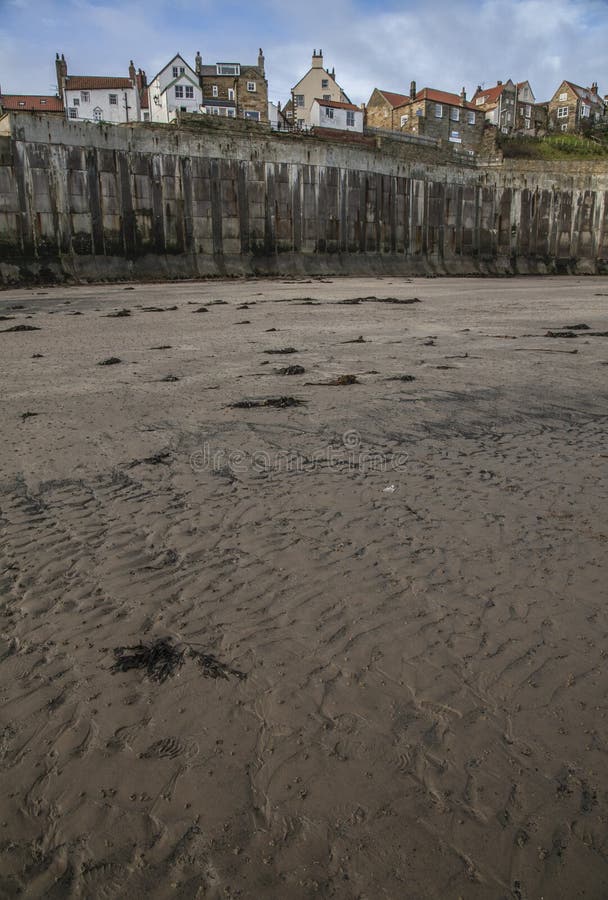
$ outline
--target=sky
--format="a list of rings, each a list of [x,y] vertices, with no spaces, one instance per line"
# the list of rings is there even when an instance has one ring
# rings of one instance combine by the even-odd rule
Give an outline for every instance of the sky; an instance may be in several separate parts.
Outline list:
[[[54,58],[57,51],[65,55],[69,74],[127,75],[129,60],[146,71],[149,79],[179,51],[192,66],[198,49],[207,64],[220,61],[256,64],[259,46],[264,49],[270,100],[287,102],[291,88],[310,68],[313,49],[323,50],[325,68],[336,70],[336,79],[353,103],[367,102],[374,87],[406,94],[413,79],[419,88],[433,87],[458,93],[464,85],[470,98],[478,86],[490,87],[500,80],[529,80],[538,102],[549,99],[564,78],[586,86],[597,80],[602,95],[608,94],[608,0],[405,0],[311,0],[298,4],[298,13],[287,0],[171,0],[0,0],[0,87],[4,93],[56,93]]]

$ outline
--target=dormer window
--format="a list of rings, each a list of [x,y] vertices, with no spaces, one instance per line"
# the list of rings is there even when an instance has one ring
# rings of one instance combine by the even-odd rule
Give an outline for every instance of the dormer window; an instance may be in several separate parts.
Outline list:
[[[47,103],[46,99],[42,98],[40,100],[40,104],[43,105],[45,105]]]
[[[176,78],[180,76],[185,74],[185,67],[181,66],[173,66],[172,68],[172,72],[173,78]]]
[[[216,66],[217,75],[240,76],[240,64],[235,64],[217,63]]]
[[[476,99],[476,105],[479,106],[483,105],[486,101],[486,97],[485,96],[481,96]]]

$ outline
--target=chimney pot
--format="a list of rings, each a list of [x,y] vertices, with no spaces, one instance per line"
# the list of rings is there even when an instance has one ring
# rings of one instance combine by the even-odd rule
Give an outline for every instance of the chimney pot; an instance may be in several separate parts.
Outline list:
[[[417,93],[416,88],[416,81],[412,79],[410,86],[410,98],[411,100],[415,100],[416,94]]]

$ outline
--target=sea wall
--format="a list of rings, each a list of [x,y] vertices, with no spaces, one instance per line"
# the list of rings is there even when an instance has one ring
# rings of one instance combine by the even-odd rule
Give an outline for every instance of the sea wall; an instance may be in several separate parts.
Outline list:
[[[0,120],[0,278],[4,284],[30,280],[158,278],[295,273],[491,274],[608,271],[608,165],[595,163],[481,162],[447,148],[438,149],[381,138],[352,141],[273,134],[252,124],[205,122],[177,127],[101,126],[21,113]]]

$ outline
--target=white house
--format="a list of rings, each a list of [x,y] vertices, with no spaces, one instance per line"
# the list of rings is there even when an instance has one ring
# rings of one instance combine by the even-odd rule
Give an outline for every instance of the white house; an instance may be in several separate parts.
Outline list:
[[[192,113],[200,113],[203,97],[198,75],[178,53],[148,84],[149,121],[167,123],[176,118],[177,111]]]
[[[346,131],[363,132],[363,110],[354,104],[315,98],[312,103],[310,113],[310,122],[313,127],[323,127]]]
[[[119,124],[140,120],[140,102],[137,88],[135,68],[132,61],[129,68],[129,77],[99,76],[68,76],[67,63],[64,56],[57,54],[56,65],[59,96],[63,99],[67,119]]]

